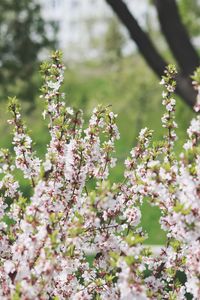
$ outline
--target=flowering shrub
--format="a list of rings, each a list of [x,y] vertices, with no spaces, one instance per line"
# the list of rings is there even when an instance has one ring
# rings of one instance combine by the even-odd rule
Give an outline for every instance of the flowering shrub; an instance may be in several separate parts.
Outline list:
[[[59,52],[52,54],[52,61],[43,64],[41,69],[44,79],[41,96],[47,105],[42,116],[49,119],[50,140],[44,162],[37,157],[32,148],[32,141],[22,120],[19,105],[16,99],[10,99],[9,109],[13,118],[8,122],[14,126],[13,142],[15,155],[13,159],[8,150],[0,150],[1,189],[0,206],[0,299],[55,299],[71,299],[75,300],[100,299],[110,300],[121,299],[125,300],[140,299],[200,299],[200,150],[199,146],[200,132],[200,116],[192,120],[188,131],[188,137],[181,155],[177,158],[173,150],[176,139],[175,130],[177,126],[174,119],[175,101],[173,94],[176,84],[175,80],[176,70],[172,65],[167,68],[161,82],[165,89],[162,95],[166,111],[162,119],[162,126],[166,128],[166,135],[162,142],[154,143],[151,140],[153,132],[145,128],[140,131],[137,145],[131,152],[125,163],[124,181],[116,184],[109,183],[108,178],[110,170],[116,163],[114,156],[114,144],[119,135],[116,123],[116,115],[112,113],[108,107],[104,108],[100,106],[93,111],[88,127],[83,126],[82,111],[74,111],[65,105],[64,96],[60,89],[62,84],[64,71]],[[162,213],[160,224],[167,234],[167,242],[158,255],[153,255],[150,249],[141,245],[147,237],[140,226],[141,213],[140,208],[141,203],[148,200],[151,204],[159,207]],[[30,179],[31,199],[25,198],[20,190],[20,185],[15,178],[15,167],[23,172],[24,178]],[[94,259],[87,259],[92,253]]]

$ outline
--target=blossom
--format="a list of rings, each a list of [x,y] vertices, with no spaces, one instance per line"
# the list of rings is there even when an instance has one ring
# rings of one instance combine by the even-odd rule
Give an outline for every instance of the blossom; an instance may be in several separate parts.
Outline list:
[[[9,106],[12,118],[9,122],[14,128],[13,144],[14,148],[14,159],[6,149],[0,151],[1,192],[0,203],[0,291],[1,299],[64,299],[100,299],[105,300],[186,299],[186,293],[190,293],[194,299],[199,299],[200,293],[199,281],[200,275],[200,265],[199,261],[200,251],[200,168],[199,143],[200,135],[199,116],[192,120],[188,132],[188,139],[184,145],[182,154],[177,157],[174,151],[174,143],[176,139],[175,102],[172,94],[176,84],[175,79],[176,71],[173,65],[168,67],[162,80],[165,90],[162,94],[165,111],[161,121],[166,133],[161,143],[151,143],[153,132],[146,127],[140,131],[136,146],[131,150],[130,155],[125,161],[124,179],[114,184],[107,180],[112,167],[116,164],[115,151],[115,141],[120,137],[116,122],[117,115],[110,111],[109,107],[98,106],[93,111],[87,126],[83,126],[82,110],[76,111],[66,106],[64,99],[65,95],[59,91],[63,80],[64,67],[61,62],[60,52],[52,54],[52,62],[43,64],[42,70],[44,78],[43,93],[42,98],[46,104],[45,114],[49,121],[50,140],[44,160],[39,159],[33,149],[32,141],[22,120],[19,105],[16,99],[12,99]],[[158,253],[154,254],[143,243],[148,236],[141,226],[141,205],[145,200],[160,209],[161,215],[159,222],[162,229],[166,231],[167,242]],[[15,178],[15,168],[19,168],[23,173],[23,177],[30,179],[29,185],[31,197],[26,198],[21,191],[21,184]],[[185,282],[178,282],[178,276],[184,272]]]
[[[47,83],[48,87],[54,90],[55,91],[57,91],[58,90],[60,86],[60,82],[59,81],[57,82],[50,81],[48,82]]]

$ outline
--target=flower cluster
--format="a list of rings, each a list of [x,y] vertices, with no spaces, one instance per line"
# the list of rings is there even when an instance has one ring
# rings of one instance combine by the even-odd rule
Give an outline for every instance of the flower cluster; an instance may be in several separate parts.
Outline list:
[[[0,296],[1,300],[16,299],[29,300],[49,299],[90,300],[175,299],[200,298],[200,152],[199,144],[200,134],[200,120],[199,116],[191,122],[183,153],[177,158],[173,150],[176,139],[175,106],[174,93],[176,69],[172,66],[168,66],[161,82],[165,87],[163,94],[163,105],[167,108],[161,122],[166,129],[166,135],[163,142],[151,143],[153,132],[146,128],[142,129],[139,135],[137,144],[125,162],[124,181],[111,184],[109,180],[110,169],[115,166],[115,141],[120,138],[116,122],[116,115],[111,112],[109,107],[98,107],[94,109],[87,128],[83,122],[82,111],[75,111],[65,105],[65,96],[60,89],[63,81],[64,68],[61,61],[61,54],[57,51],[52,56],[51,61],[43,64],[41,70],[44,80],[41,99],[45,102],[44,118],[48,118],[50,138],[44,161],[37,158],[32,148],[32,141],[22,120],[17,99],[10,99],[9,109],[13,118],[8,122],[14,126],[13,142],[15,155],[13,160],[8,150],[0,150],[0,190]],[[143,243],[147,236],[140,226],[141,216],[140,207],[144,200],[160,208],[162,215],[160,219],[161,227],[167,232],[167,243],[156,257]],[[15,168],[22,170],[24,178],[30,179],[31,198],[27,199],[20,190],[20,184],[15,178]]]
[[[194,75],[190,77],[194,80],[192,82],[195,90],[197,91],[197,98],[196,103],[194,107],[194,109],[197,113],[198,112],[200,111],[200,67],[198,67],[194,73]]]

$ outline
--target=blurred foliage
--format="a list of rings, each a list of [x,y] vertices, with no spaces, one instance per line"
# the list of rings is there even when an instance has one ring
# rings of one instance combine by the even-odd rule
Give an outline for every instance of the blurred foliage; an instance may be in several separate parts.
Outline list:
[[[194,81],[199,85],[200,85],[200,67],[198,67],[195,71],[194,73],[191,77],[193,80]]]
[[[104,53],[108,61],[115,62],[118,60],[120,60],[122,57],[122,51],[125,45],[126,41],[124,34],[122,32],[120,24],[116,17],[111,17],[107,22],[107,30],[105,34],[103,42],[104,46]]]
[[[178,3],[183,22],[185,24],[188,31],[191,36],[191,37],[195,37],[200,36],[200,1],[198,0],[179,0]]]
[[[48,26],[52,27],[52,32],[57,31],[54,25],[45,23],[41,16],[40,6],[36,1],[24,0],[0,0],[0,67],[0,99],[7,97],[9,95],[14,95],[14,94],[24,100],[34,101],[33,100],[38,87],[37,77],[34,72],[38,69],[38,61],[40,52],[48,47],[52,49],[55,45],[55,39],[53,35],[50,39],[47,34]]]

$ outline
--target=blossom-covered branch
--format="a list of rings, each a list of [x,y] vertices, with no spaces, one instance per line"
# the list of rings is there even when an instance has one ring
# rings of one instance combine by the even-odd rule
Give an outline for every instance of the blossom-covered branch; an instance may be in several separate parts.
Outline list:
[[[61,53],[57,50],[52,56],[50,61],[43,64],[41,70],[44,81],[41,98],[46,106],[42,117],[48,117],[50,138],[44,161],[39,161],[32,148],[32,141],[21,118],[19,105],[16,99],[11,99],[9,107],[13,118],[9,121],[14,127],[14,136],[13,141],[15,154],[12,160],[8,150],[1,150],[0,155],[0,171],[3,175],[0,184],[1,195],[0,200],[0,296],[1,300],[28,299],[80,300],[185,299],[192,297],[196,300],[200,298],[200,154],[199,142],[200,136],[200,120],[199,116],[192,120],[188,132],[188,139],[183,147],[183,152],[180,157],[175,155],[174,144],[176,139],[175,102],[173,95],[176,84],[176,69],[172,65],[167,68],[161,82],[165,88],[162,97],[166,111],[162,119],[162,126],[166,128],[166,135],[162,142],[152,142],[153,131],[146,128],[141,130],[136,145],[125,162],[124,180],[114,184],[109,182],[110,170],[116,165],[115,150],[115,141],[120,138],[116,122],[117,115],[110,111],[110,107],[99,106],[93,110],[88,126],[83,126],[83,113],[66,106],[65,96],[61,90],[64,74],[64,67],[61,60]],[[147,236],[140,225],[141,217],[140,206],[145,200],[161,209],[160,225],[167,234],[167,243],[156,257],[143,243]],[[30,199],[26,199],[20,190],[20,183],[15,179],[14,172],[15,167],[23,171],[24,178],[30,179],[30,188],[33,192]]]

